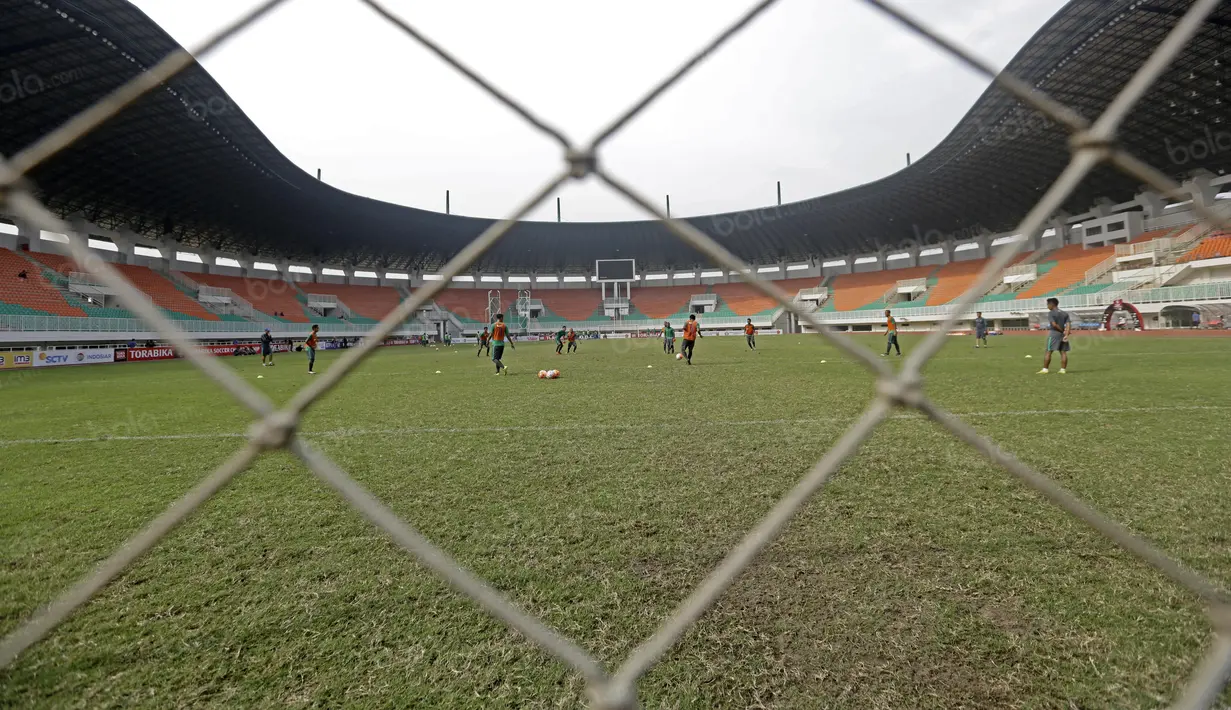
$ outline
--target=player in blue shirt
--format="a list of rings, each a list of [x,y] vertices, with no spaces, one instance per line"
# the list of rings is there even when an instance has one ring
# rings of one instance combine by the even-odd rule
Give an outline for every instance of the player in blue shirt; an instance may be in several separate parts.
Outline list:
[[[987,348],[987,325],[986,321],[983,317],[981,312],[977,312],[974,322],[974,326],[976,341],[975,348]]]
[[[1060,374],[1065,374],[1066,372],[1070,347],[1069,338],[1071,331],[1071,315],[1059,309],[1059,302],[1057,298],[1047,298],[1047,306],[1049,311],[1048,318],[1049,329],[1043,368],[1036,374],[1048,374],[1053,352],[1060,351],[1061,365]]]

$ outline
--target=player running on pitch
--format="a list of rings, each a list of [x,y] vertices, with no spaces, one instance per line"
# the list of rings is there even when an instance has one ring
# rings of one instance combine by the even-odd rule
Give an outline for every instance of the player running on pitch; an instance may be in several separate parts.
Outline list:
[[[743,329],[746,337],[746,341],[749,348],[754,351],[757,351],[755,340],[756,329],[749,317]]]
[[[260,339],[262,366],[274,366],[273,355],[273,339],[269,328],[266,328]]]
[[[568,344],[566,352],[570,354],[577,351],[577,335],[574,329],[570,327],[567,334],[566,339]]]
[[[988,347],[987,342],[987,325],[986,321],[983,317],[981,312],[977,312],[974,322],[974,326],[976,341],[976,349],[981,347],[985,348]]]
[[[318,338],[319,325],[314,324],[309,335],[304,344],[304,348],[309,358],[308,370],[308,374],[316,374],[314,368]]]
[[[1060,351],[1061,366],[1058,374],[1066,374],[1068,359],[1068,353],[1070,349],[1069,337],[1071,333],[1071,315],[1059,309],[1059,303],[1058,298],[1047,298],[1049,331],[1043,367],[1037,374],[1048,374],[1053,352]]]
[[[683,330],[683,340],[682,351],[685,356],[687,362],[690,366],[696,340],[700,335],[699,325],[696,320],[695,314],[691,314],[689,319],[685,324]]]
[[[493,351],[492,355],[492,359],[496,366],[496,374],[499,375],[503,373],[507,375],[509,369],[502,363],[502,358],[506,342],[515,349],[512,343],[512,336],[503,320],[503,314],[496,314],[496,322],[492,328],[491,338]]]
[[[566,330],[562,328],[555,333],[556,352],[554,353],[558,355],[564,354],[562,352],[564,345],[563,340],[566,334]]]
[[[662,331],[663,347],[665,354],[675,354],[675,332],[669,322],[664,322],[664,326]]]
[[[882,357],[888,356],[891,349],[896,349],[896,356],[902,355],[898,341],[898,326],[896,321],[892,315],[890,310],[886,310],[885,314],[887,321],[885,334],[887,338],[887,343],[886,350]]]
[[[483,355],[485,348],[489,357],[491,348],[490,341],[490,336],[488,328],[484,327],[483,331],[478,335],[478,349],[476,356]]]

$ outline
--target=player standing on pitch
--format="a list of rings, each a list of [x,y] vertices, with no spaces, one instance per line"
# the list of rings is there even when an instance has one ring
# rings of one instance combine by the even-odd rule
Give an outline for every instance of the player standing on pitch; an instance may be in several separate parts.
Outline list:
[[[562,350],[564,346],[563,343],[563,339],[566,334],[565,328],[562,328],[555,333],[556,350],[556,354],[559,355],[563,354]]]
[[[476,356],[482,355],[485,349],[490,357],[490,335],[487,327],[485,327],[478,337],[478,349]]]
[[[747,344],[751,350],[756,351],[755,336],[756,329],[749,317],[744,328]]]
[[[977,312],[974,322],[975,335],[976,339],[976,349],[982,347],[987,348],[987,325],[986,321],[983,317],[981,312]]]
[[[898,327],[896,321],[891,314],[891,310],[886,310],[885,315],[887,319],[886,330],[887,343],[886,350],[882,357],[888,356],[890,352],[891,348],[896,349],[896,354],[901,357],[901,352],[898,340]]]
[[[690,314],[689,319],[685,324],[683,330],[683,338],[682,351],[685,356],[687,363],[691,366],[691,360],[695,346],[695,343],[700,334],[699,329],[699,325],[696,320],[695,314]]]
[[[662,333],[663,345],[664,352],[667,354],[674,354],[675,350],[675,332],[669,322],[665,322]]]
[[[567,338],[568,346],[566,352],[570,354],[573,352],[577,351],[577,335],[574,329],[570,327],[567,334]]]
[[[492,359],[496,366],[496,374],[499,375],[503,372],[507,375],[508,368],[503,364],[502,359],[504,348],[507,340],[509,345],[515,349],[512,343],[512,337],[503,319],[503,314],[496,314],[496,322],[492,328],[492,336],[491,338],[493,350]]]
[[[1053,352],[1059,351],[1061,355],[1061,368],[1058,374],[1066,374],[1068,359],[1068,353],[1070,349],[1069,337],[1071,333],[1071,315],[1059,309],[1059,303],[1058,298],[1047,298],[1049,332],[1044,359],[1043,368],[1036,374],[1048,374]]]
[[[316,374],[314,368],[318,338],[319,325],[314,324],[308,337],[305,342],[304,347],[309,359],[308,370],[308,374]]]
[[[260,339],[262,362],[262,366],[274,366],[272,344],[273,340],[271,334],[270,329],[266,328]]]

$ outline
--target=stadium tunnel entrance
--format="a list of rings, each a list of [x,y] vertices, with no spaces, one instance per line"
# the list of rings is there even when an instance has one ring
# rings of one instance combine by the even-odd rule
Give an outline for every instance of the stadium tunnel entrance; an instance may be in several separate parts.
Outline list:
[[[1104,310],[1103,325],[1103,330],[1107,331],[1114,330],[1145,330],[1145,320],[1141,313],[1133,304],[1117,299]]]

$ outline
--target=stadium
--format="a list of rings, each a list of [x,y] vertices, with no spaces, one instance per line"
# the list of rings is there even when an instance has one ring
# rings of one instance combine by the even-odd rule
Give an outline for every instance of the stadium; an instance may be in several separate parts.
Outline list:
[[[7,707],[147,706],[476,707],[1220,707],[1231,705],[1231,442],[1225,434],[1231,345],[1231,3],[1073,0],[1039,28],[935,148],[882,179],[809,199],[684,218],[597,222],[482,219],[383,202],[339,189],[291,162],[174,38],[127,0],[0,0],[0,293],[1,486],[0,703]],[[585,148],[566,143],[564,173],[537,196],[586,175],[630,193],[597,157],[599,140]],[[886,3],[873,2],[906,32],[929,33]],[[1049,345],[1062,312],[1064,348]]]

